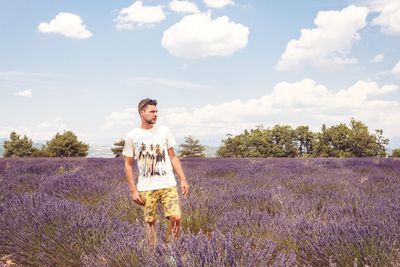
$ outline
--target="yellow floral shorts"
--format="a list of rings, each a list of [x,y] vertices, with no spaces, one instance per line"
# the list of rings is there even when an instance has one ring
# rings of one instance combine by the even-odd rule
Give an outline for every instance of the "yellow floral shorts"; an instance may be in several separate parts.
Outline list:
[[[156,220],[156,217],[158,202],[161,202],[162,206],[163,206],[165,218],[173,215],[176,216],[180,216],[181,212],[179,202],[179,197],[176,186],[172,186],[172,187],[154,190],[147,191],[143,191],[139,192],[140,196],[145,203],[144,209],[144,216],[146,222],[152,222]]]

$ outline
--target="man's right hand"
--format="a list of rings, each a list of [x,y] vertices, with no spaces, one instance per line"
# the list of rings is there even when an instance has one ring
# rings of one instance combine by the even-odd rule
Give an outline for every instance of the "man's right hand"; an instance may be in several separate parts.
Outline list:
[[[145,204],[143,200],[142,200],[138,191],[134,192],[131,192],[131,194],[133,201],[137,204],[141,206],[144,206]]]

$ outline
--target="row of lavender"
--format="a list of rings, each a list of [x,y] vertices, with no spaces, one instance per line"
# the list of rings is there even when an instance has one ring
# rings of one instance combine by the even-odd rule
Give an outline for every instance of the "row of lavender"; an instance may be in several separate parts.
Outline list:
[[[187,159],[181,160],[191,185],[191,197],[182,200],[184,218],[182,225],[184,233],[178,243],[165,245],[161,241],[155,251],[147,247],[144,236],[141,210],[130,201],[121,159],[33,159],[0,159],[0,258],[4,256],[11,257],[15,263],[24,266],[267,266],[292,266],[296,265],[329,266],[366,265],[391,266],[400,265],[400,162],[392,159]],[[161,219],[158,236],[165,237],[165,224]]]

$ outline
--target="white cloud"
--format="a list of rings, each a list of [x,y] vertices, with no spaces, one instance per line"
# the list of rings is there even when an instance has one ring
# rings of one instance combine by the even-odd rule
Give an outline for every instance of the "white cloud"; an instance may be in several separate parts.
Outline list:
[[[117,24],[116,28],[120,30],[127,29],[132,29],[136,27],[146,25],[151,26],[162,21],[166,18],[165,14],[164,14],[162,6],[144,6],[142,1],[137,1],[133,3],[133,4],[126,8],[122,8],[116,20]]]
[[[340,66],[357,63],[356,59],[347,57],[354,42],[360,39],[359,31],[367,25],[366,19],[368,12],[368,8],[364,7],[358,7],[351,5],[339,11],[319,11],[314,21],[316,27],[311,29],[302,29],[300,38],[297,40],[292,40],[288,43],[285,51],[282,55],[276,67],[278,71],[288,70],[305,64],[309,64],[318,67],[327,67]]]
[[[8,126],[4,126],[3,124],[1,125],[0,126],[0,138],[9,138],[12,131],[15,131],[16,133],[21,135],[21,131],[23,136],[26,129],[25,127],[21,126],[16,127]]]
[[[14,95],[24,97],[32,97],[32,93],[31,90],[26,90],[22,91],[14,93]]]
[[[235,3],[231,0],[203,0],[206,5],[211,8],[220,8],[224,7],[228,5],[232,5]]]
[[[372,60],[373,63],[378,63],[382,62],[383,58],[384,60],[384,54],[382,53],[380,53],[376,55]]]
[[[398,86],[392,85],[388,85],[380,87],[377,83],[373,82],[358,81],[352,86],[347,89],[336,92],[329,91],[325,86],[316,84],[316,82],[310,79],[306,79],[299,82],[293,83],[280,83],[275,87],[271,96],[272,102],[276,107],[314,107],[331,109],[346,108],[350,109],[357,108],[364,104],[367,99],[373,96],[382,95],[392,92],[398,89]]]
[[[238,134],[244,130],[253,128],[257,125],[263,124],[267,127],[277,124],[288,124],[293,126],[308,125],[315,131],[319,131],[322,124],[332,125],[339,123],[347,123],[353,117],[366,123],[372,131],[377,128],[383,129],[385,137],[396,136],[400,127],[400,103],[392,100],[381,100],[382,97],[399,90],[399,85],[387,85],[381,86],[374,82],[358,81],[348,88],[340,90],[330,90],[325,86],[310,79],[305,79],[300,81],[291,83],[285,82],[278,83],[271,92],[257,99],[243,100],[239,99],[214,105],[207,105],[197,108],[180,107],[166,108],[161,111],[163,115],[159,117],[159,124],[169,126],[174,134],[179,138],[192,134],[201,139],[224,138],[227,133]],[[139,125],[139,117],[136,109],[127,109],[121,112],[113,112],[107,119],[110,128],[119,125]]]
[[[22,137],[25,135],[30,139],[31,139],[35,142],[39,142],[43,143],[47,140],[51,139],[55,136],[56,132],[62,133],[64,131],[70,130],[77,134],[79,140],[81,140],[82,133],[81,133],[75,129],[68,129],[66,125],[62,122],[58,122],[59,126],[53,124],[58,124],[54,122],[44,122],[43,125],[47,127],[38,126],[41,124],[34,126],[21,125],[17,126],[0,126],[0,138],[9,138],[11,132],[14,131]],[[92,136],[97,135],[94,132]]]
[[[67,128],[67,124],[64,122],[63,121],[62,117],[58,116],[60,117],[58,117],[52,121],[48,121],[42,122],[36,125],[37,127],[42,128],[49,128],[61,130],[65,130]]]
[[[173,25],[164,32],[161,43],[164,48],[171,54],[177,57],[192,59],[205,58],[211,56],[228,56],[245,47],[248,42],[249,29],[241,24],[230,21],[227,16],[219,17],[213,20],[210,14],[199,13],[183,17],[178,23]]]
[[[377,17],[373,19],[372,24],[380,26],[382,32],[392,35],[400,35],[400,0],[382,0],[380,1],[373,1],[371,5],[375,11],[381,12]]]
[[[138,118],[139,117],[137,109],[132,108],[128,108],[121,111],[119,111],[111,112],[105,119],[106,122],[99,128],[104,129],[110,129],[123,127],[128,125],[132,125],[132,122]]]
[[[188,1],[172,0],[169,5],[171,9],[172,10],[176,12],[183,13],[198,13],[199,11],[199,10],[196,4],[192,2]]]
[[[392,73],[399,78],[400,78],[400,60],[394,67],[392,70]]]
[[[67,37],[81,39],[86,39],[91,37],[92,33],[87,30],[86,26],[83,22],[81,18],[77,15],[70,13],[61,12],[53,19],[49,22],[43,22],[38,25],[39,32],[46,33],[56,33],[61,34]]]

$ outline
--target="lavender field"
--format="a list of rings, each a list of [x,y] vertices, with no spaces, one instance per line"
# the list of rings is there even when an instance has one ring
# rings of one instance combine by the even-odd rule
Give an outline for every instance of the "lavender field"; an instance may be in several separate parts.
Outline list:
[[[122,159],[0,159],[0,256],[3,266],[8,262],[10,266],[367,266],[400,266],[400,162],[393,159],[184,159],[182,163],[191,186],[191,197],[182,200],[183,217],[181,239],[175,243],[164,243],[166,228],[164,219],[159,220],[159,244],[155,250],[148,248],[145,241],[141,209],[131,201],[126,181],[124,177]]]

